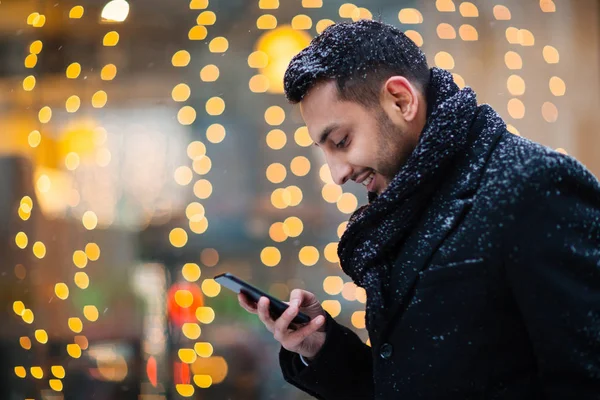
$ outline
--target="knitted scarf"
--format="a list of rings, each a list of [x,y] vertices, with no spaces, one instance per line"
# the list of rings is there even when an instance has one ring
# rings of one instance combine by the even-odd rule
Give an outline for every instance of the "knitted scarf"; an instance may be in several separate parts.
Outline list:
[[[356,285],[365,289],[367,294],[367,325],[371,325],[375,310],[384,308],[389,286],[389,278],[393,264],[403,243],[412,231],[436,190],[458,155],[464,152],[467,144],[467,133],[474,118],[477,107],[476,96],[471,88],[459,89],[449,72],[433,67],[431,71],[431,77],[427,95],[428,107],[428,115],[426,124],[419,138],[418,144],[406,162],[390,183],[386,190],[378,196],[374,193],[369,193],[368,197],[369,203],[356,210],[352,215],[338,246],[338,254],[343,271],[352,278]]]

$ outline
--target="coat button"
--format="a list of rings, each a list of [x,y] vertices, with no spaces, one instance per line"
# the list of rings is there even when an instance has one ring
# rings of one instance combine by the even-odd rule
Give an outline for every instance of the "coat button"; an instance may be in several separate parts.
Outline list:
[[[393,348],[391,344],[387,343],[385,343],[381,345],[380,350],[380,354],[381,358],[385,359],[389,359],[391,356],[393,352]]]

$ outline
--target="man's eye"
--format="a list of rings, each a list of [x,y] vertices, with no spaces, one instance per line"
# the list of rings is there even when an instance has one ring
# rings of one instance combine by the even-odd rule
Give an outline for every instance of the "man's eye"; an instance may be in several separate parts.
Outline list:
[[[343,148],[345,145],[347,141],[348,136],[345,136],[343,140],[336,144],[336,148]]]

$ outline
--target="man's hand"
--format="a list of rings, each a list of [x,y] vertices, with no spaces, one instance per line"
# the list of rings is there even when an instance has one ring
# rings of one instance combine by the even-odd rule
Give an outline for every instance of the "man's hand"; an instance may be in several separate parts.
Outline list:
[[[294,289],[291,293],[288,309],[276,320],[272,319],[269,313],[269,298],[261,297],[258,304],[250,301],[244,294],[238,294],[238,300],[241,306],[249,312],[257,315],[278,342],[288,351],[295,352],[309,360],[315,357],[325,342],[325,331],[324,326],[325,312],[313,293],[299,289]],[[310,317],[311,321],[306,324],[297,325],[290,323],[300,311]]]

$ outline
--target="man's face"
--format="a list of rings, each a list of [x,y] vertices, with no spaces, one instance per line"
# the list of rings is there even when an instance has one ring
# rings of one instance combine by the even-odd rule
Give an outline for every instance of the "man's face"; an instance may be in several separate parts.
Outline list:
[[[413,135],[406,134],[405,130],[392,121],[381,107],[367,108],[355,102],[339,100],[335,82],[329,81],[318,84],[312,88],[301,102],[301,111],[310,135],[315,144],[323,151],[335,183],[341,185],[350,179],[367,186],[366,190],[379,194],[383,192],[400,169],[416,145]]]

